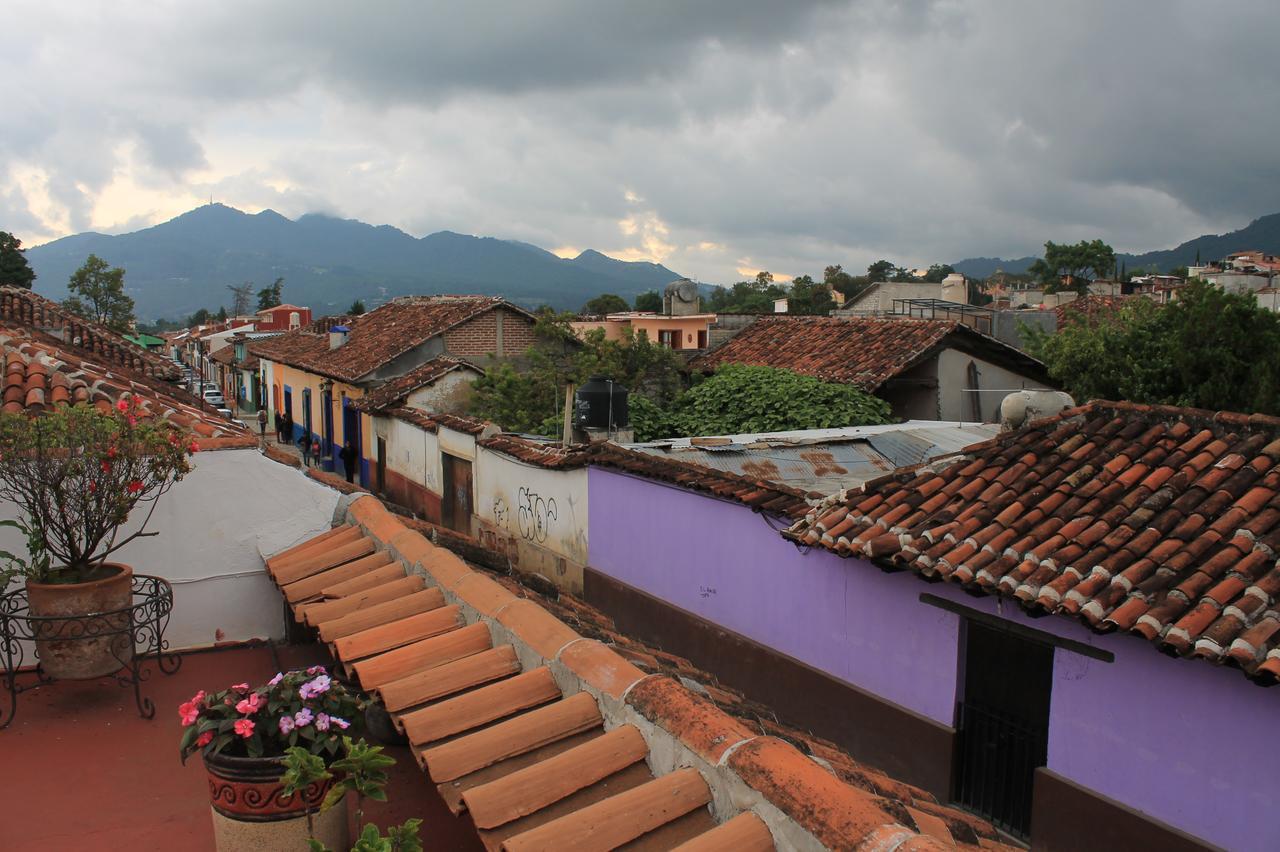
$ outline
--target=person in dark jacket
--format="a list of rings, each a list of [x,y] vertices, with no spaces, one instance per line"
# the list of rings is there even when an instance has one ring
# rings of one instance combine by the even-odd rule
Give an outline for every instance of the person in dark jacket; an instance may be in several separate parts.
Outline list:
[[[286,411],[282,416],[282,438],[284,443],[293,443],[293,420],[291,414]]]
[[[274,421],[275,435],[277,443],[281,443],[283,434],[283,418],[280,412],[276,411],[274,415]]]
[[[339,457],[343,463],[345,471],[346,480],[352,483],[355,469],[356,453],[351,442],[346,441],[339,453]]]
[[[311,463],[311,441],[309,436],[305,433],[298,439],[298,445],[301,451],[302,457],[303,467],[310,467]]]

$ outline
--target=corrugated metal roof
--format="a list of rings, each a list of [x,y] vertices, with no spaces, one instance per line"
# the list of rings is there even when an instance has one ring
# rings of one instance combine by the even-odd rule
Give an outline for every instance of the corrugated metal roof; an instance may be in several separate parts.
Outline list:
[[[898,468],[918,464],[940,456],[952,454],[996,435],[1000,428],[993,424],[910,421],[901,424],[703,438],[684,438],[628,445],[629,449],[806,490],[830,493],[857,485]]]

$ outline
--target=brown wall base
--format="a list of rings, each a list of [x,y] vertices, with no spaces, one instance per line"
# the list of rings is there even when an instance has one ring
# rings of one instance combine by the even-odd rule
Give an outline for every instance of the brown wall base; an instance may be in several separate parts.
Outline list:
[[[856,759],[875,766],[891,776],[926,789],[943,801],[949,800],[955,730],[871,694],[805,664],[587,567],[584,572],[584,598],[616,621],[620,631],[689,659],[752,699],[768,705],[789,723],[807,728],[845,749]]]
[[[410,510],[423,519],[436,524],[440,524],[441,514],[441,497],[418,483],[389,468],[385,471],[386,496],[394,502]]]
[[[1199,852],[1218,848],[1099,794],[1045,768],[1036,769],[1033,790],[1032,835],[1031,849],[1046,852],[1117,852],[1139,849],[1158,849],[1162,852]]]

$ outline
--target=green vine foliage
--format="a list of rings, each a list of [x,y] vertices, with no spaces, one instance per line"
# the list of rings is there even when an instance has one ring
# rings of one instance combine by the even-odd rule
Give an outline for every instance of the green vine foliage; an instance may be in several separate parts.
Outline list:
[[[868,425],[892,422],[889,404],[851,385],[825,382],[786,370],[761,366],[723,365],[711,376],[680,395],[666,411],[634,399],[631,404],[632,418],[637,440],[654,440],[665,437],[733,434]]]
[[[1259,307],[1251,294],[1229,294],[1214,286],[1194,279],[1172,304],[1161,307],[1145,299],[1132,299],[1113,312],[1090,318],[1078,317],[1054,335],[1031,331],[1028,351],[1045,363],[1051,376],[1079,401],[1106,399],[1250,413],[1280,414],[1280,315]]]

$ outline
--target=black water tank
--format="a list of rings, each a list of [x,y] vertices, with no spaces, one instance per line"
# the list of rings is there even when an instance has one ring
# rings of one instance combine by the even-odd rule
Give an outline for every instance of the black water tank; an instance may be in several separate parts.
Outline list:
[[[576,391],[574,421],[577,428],[595,428],[609,430],[626,427],[629,423],[628,406],[628,390],[621,384],[601,376],[593,376]]]

